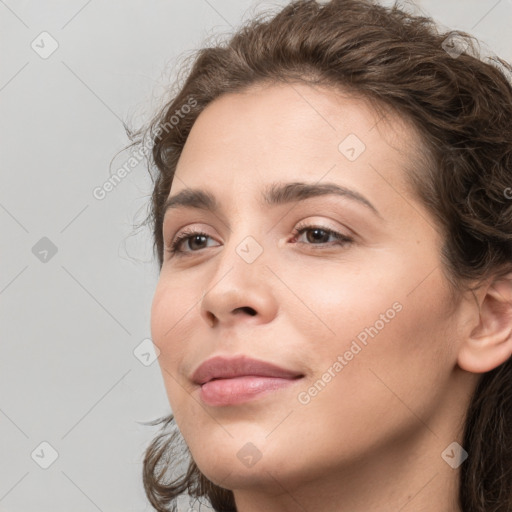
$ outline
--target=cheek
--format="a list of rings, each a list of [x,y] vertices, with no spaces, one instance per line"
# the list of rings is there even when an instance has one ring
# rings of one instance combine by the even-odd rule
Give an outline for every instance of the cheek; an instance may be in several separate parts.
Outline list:
[[[173,313],[175,304],[172,301],[172,297],[161,283],[161,279],[157,285],[151,307],[151,333],[153,341],[159,348],[161,354],[159,359],[165,359],[168,351],[166,350],[167,344],[166,340],[172,336],[176,319]]]
[[[173,360],[177,358],[187,344],[180,342],[187,339],[187,331],[192,325],[191,320],[197,321],[199,309],[199,294],[194,290],[192,282],[184,283],[182,287],[176,278],[162,274],[155,291],[151,307],[151,331],[154,341],[160,348],[163,359]]]
[[[284,300],[280,299],[284,312],[290,319],[290,324],[298,334],[299,348],[305,350],[304,360],[316,362],[314,369],[318,372],[327,371],[327,363],[336,361],[337,355],[342,355],[351,348],[353,340],[357,340],[362,349],[368,345],[378,331],[379,338],[401,314],[398,310],[403,309],[399,300],[400,294],[388,274],[384,278],[375,270],[369,269],[363,273],[361,266],[344,261],[337,269],[335,263],[328,267],[325,263],[310,267],[306,274],[300,268],[296,275],[286,274],[286,283],[292,283],[293,294],[283,290]],[[347,354],[350,358],[354,354]]]
[[[186,353],[187,345],[186,341],[191,335],[184,330],[190,325],[189,316],[198,314],[192,309],[197,300],[182,293],[177,293],[175,289],[166,284],[161,280],[157,285],[151,307],[151,335],[153,341],[160,351],[158,360],[171,408],[178,408],[182,400],[184,389],[183,375],[180,374],[181,364]]]
[[[325,418],[321,410],[328,411],[332,428],[341,428],[349,414],[360,419],[354,423],[360,424],[386,418],[393,424],[414,416],[411,411],[427,416],[432,414],[456,361],[454,337],[455,328],[447,312],[448,292],[439,269],[414,290],[415,280],[397,272],[376,273],[366,272],[364,283],[358,275],[345,274],[342,279],[332,279],[319,291],[318,280],[313,287],[310,280],[302,281],[300,292],[319,315],[319,321],[309,322],[301,315],[296,315],[296,327],[311,344],[308,360],[313,370],[312,376],[301,391],[305,392],[302,403],[308,402],[312,415]]]
[[[354,311],[353,322],[349,320],[350,336],[342,338],[343,352],[334,349],[330,360],[341,353],[346,361],[335,389],[325,400],[339,403],[336,421],[342,421],[346,411],[351,411],[359,424],[379,419],[380,429],[390,428],[390,433],[405,428],[421,427],[417,417],[425,420],[435,414],[437,405],[442,399],[446,384],[456,360],[451,330],[453,327],[444,307],[446,299],[441,282],[434,278],[425,287],[408,295],[410,290],[403,290],[362,301],[360,305],[371,303],[371,307],[365,309],[364,319]],[[343,327],[341,321],[337,325]]]

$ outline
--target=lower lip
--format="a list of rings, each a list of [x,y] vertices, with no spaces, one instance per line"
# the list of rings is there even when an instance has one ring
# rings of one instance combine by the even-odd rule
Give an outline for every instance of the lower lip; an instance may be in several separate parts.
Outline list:
[[[200,389],[200,397],[203,402],[208,405],[215,406],[234,405],[246,402],[264,394],[290,386],[299,379],[289,379],[269,377],[247,376],[233,378],[212,380],[202,385]]]

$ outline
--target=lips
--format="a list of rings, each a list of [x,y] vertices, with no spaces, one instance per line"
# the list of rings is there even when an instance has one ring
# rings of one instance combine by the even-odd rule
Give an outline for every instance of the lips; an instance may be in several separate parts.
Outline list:
[[[195,370],[192,376],[192,381],[198,385],[202,385],[214,379],[229,379],[247,376],[254,376],[285,379],[294,379],[304,377],[301,373],[293,370],[282,368],[271,363],[265,361],[253,359],[246,356],[239,356],[232,358],[228,358],[221,356],[216,356],[205,361]]]

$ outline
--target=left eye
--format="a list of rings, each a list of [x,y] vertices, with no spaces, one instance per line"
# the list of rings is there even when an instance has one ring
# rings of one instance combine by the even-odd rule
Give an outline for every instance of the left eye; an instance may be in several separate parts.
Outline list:
[[[311,231],[315,235],[312,237],[306,237],[308,240],[319,241],[324,244],[326,243],[325,238],[334,237],[335,241],[334,244],[329,245],[343,245],[351,242],[354,240],[352,238],[330,229],[319,226],[305,226],[298,228],[294,229],[294,239],[306,232]],[[312,245],[318,245],[317,243]]]
[[[342,246],[353,242],[353,238],[350,237],[333,230],[319,226],[311,225],[296,228],[293,232],[293,241],[306,232],[311,231],[313,236],[306,237],[309,241],[321,243],[316,243],[298,242],[307,245],[320,245],[329,247],[334,245],[338,245]],[[188,241],[190,250],[192,243],[204,243],[205,239],[211,238],[209,235],[201,231],[187,230],[176,236],[174,240],[167,244],[167,251],[172,255],[184,255],[199,251],[193,250],[187,251],[181,250],[181,245]],[[333,237],[334,241],[327,245],[327,239]],[[200,250],[205,247],[199,247]],[[321,249],[326,247],[318,247]]]

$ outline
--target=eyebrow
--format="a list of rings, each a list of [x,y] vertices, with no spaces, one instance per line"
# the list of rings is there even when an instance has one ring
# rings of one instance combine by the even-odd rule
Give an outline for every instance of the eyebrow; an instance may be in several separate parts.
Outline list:
[[[343,186],[332,183],[314,184],[302,182],[293,182],[289,183],[273,183],[265,189],[262,195],[262,206],[276,206],[304,200],[314,197],[329,195],[335,195],[347,198],[365,206],[382,219],[382,216],[371,202],[359,193]],[[195,189],[187,188],[168,198],[164,205],[163,219],[169,210],[181,208],[192,208],[204,210],[215,213],[219,212],[220,207],[214,195],[207,191],[200,189]]]

